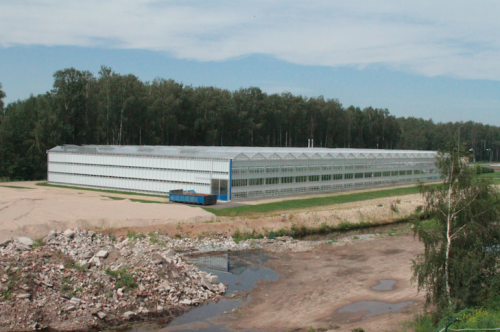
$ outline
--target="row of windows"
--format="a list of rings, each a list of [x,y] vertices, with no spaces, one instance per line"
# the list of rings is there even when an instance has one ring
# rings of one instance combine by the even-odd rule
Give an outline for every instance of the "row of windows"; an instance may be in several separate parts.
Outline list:
[[[326,171],[350,169],[365,169],[388,168],[414,167],[429,166],[433,166],[434,162],[401,162],[399,163],[364,164],[331,165],[322,165],[296,166],[288,165],[290,166],[247,167],[236,167],[232,169],[233,174],[246,174],[267,173],[300,172],[309,172]]]
[[[255,179],[234,179],[231,183],[233,187],[249,186],[253,186],[267,184],[265,185],[296,183],[310,182],[327,181],[334,181],[341,180],[369,178],[384,177],[403,176],[415,174],[423,174],[423,171],[419,170],[411,171],[413,170],[402,170],[400,171],[370,172],[362,173],[357,173],[317,175],[286,177],[257,178]]]
[[[84,174],[72,173],[68,173],[54,172],[50,171],[49,174],[55,174],[72,175],[89,177],[100,178],[122,179],[131,180],[144,181],[151,182],[156,182],[171,183],[180,184],[199,185],[208,186],[208,184],[207,183],[185,182],[187,181],[169,181],[165,180],[149,179],[140,178],[124,177],[110,176],[94,175]]]
[[[70,165],[75,165],[75,167],[89,166],[106,167],[131,169],[144,170],[158,170],[163,171],[182,172],[195,173],[218,174],[228,174],[228,172],[210,171],[199,170],[183,169],[163,168],[153,167],[131,166],[112,165],[96,164],[85,164],[77,163],[57,162],[49,162],[49,169],[51,164]]]
[[[293,188],[274,189],[232,193],[232,198],[234,199],[253,198],[270,196],[285,196],[299,194],[322,192],[341,191],[339,190],[358,188],[383,187],[400,184],[413,183],[423,180],[433,181],[439,179],[435,175],[434,177],[420,178],[412,178],[396,180],[390,180],[367,182],[328,185]]]

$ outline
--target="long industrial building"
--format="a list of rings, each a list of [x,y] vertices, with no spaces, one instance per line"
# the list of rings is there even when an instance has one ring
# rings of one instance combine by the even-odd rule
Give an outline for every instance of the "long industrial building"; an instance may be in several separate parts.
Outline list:
[[[53,184],[158,194],[168,194],[169,190],[183,189],[206,194],[217,194],[219,200],[225,201],[249,199],[263,197],[274,197],[390,186],[438,180],[439,176],[435,163],[436,151],[424,151],[363,149],[291,148],[253,147],[159,146],[83,146],[66,145],[55,147],[48,151],[48,183]]]

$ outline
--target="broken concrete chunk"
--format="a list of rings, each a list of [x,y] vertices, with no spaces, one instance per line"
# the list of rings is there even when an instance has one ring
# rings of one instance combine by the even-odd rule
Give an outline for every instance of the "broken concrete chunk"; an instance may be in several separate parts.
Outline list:
[[[83,259],[89,259],[93,257],[94,256],[94,252],[92,251],[88,251],[86,252],[80,256]]]
[[[95,257],[100,258],[106,258],[109,254],[109,252],[104,250],[102,250],[98,252],[95,256]]]
[[[226,290],[226,288],[224,284],[220,283],[219,283],[218,287],[219,293],[224,294]]]
[[[33,240],[27,237],[19,237],[17,240],[22,244],[28,246],[32,246],[34,242],[33,241]]]
[[[67,312],[76,310],[76,306],[72,305],[69,305],[65,307],[64,310],[65,311]]]
[[[97,315],[100,319],[104,319],[106,316],[107,315],[103,312],[101,311],[97,313]]]
[[[68,229],[62,234],[67,238],[73,238],[75,233],[73,230],[69,229]]]
[[[44,243],[48,243],[50,240],[55,239],[57,235],[56,231],[52,230],[43,240]]]
[[[207,278],[211,284],[219,284],[219,280],[218,276],[212,275],[208,275]]]
[[[5,247],[12,242],[12,239],[7,239],[0,243],[0,248]]]
[[[136,313],[132,311],[128,311],[124,313],[123,316],[125,319],[129,319],[136,315]]]
[[[192,301],[188,299],[184,299],[179,302],[179,303],[183,305],[191,305]]]
[[[18,294],[16,297],[19,299],[28,299],[32,296],[28,293],[20,293],[22,294]]]

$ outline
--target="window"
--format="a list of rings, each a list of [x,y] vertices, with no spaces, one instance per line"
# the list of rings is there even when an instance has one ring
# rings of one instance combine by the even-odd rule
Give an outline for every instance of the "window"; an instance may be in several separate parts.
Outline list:
[[[267,167],[266,170],[267,174],[268,173],[280,172],[280,167]]]
[[[321,166],[319,165],[313,165],[309,167],[310,172],[311,171],[315,171],[313,172],[318,171],[322,170],[321,169]]]
[[[342,170],[344,168],[343,165],[334,165],[334,169],[337,170]]]
[[[308,167],[306,166],[296,166],[296,171],[301,172],[308,171]]]
[[[320,178],[319,175],[313,175],[309,176],[309,181],[319,181]]]
[[[406,171],[404,169],[403,171],[399,171],[399,175],[404,176],[402,175],[406,175]]]
[[[341,180],[343,179],[343,175],[341,174],[334,174],[333,176],[333,180]]]
[[[350,173],[347,174],[346,173],[344,178],[347,179],[353,179],[354,178],[354,174]]]
[[[412,170],[407,170],[406,174],[408,175],[412,175]]]
[[[307,177],[305,176],[299,176],[295,177],[295,182],[299,183],[300,182],[307,182]]]
[[[391,172],[389,171],[384,171],[383,174],[384,177],[389,177],[391,174]]]
[[[266,185],[279,184],[279,179],[278,177],[275,177],[271,178],[266,178]]]
[[[371,173],[365,173],[364,177],[366,178],[370,178],[373,177],[373,173],[369,172]]]
[[[263,173],[265,172],[265,168],[263,167],[249,167],[249,173]]]
[[[293,172],[295,168],[294,166],[283,166],[282,168],[281,166],[281,171],[284,172]]]
[[[330,181],[332,177],[331,175],[322,175],[321,178],[322,181]]]
[[[236,179],[232,180],[232,186],[234,187],[247,186],[247,179]]]
[[[399,172],[397,171],[392,171],[391,174],[393,176],[398,176]]]
[[[331,165],[323,165],[322,168],[323,171],[328,171],[333,170],[333,167],[335,166]]]
[[[355,173],[355,177],[356,179],[363,178],[363,173]]]
[[[293,183],[293,177],[283,177],[282,176],[281,181],[282,184],[287,183]]]
[[[375,172],[374,175],[374,177],[381,177],[382,175],[382,173],[380,172]]]
[[[355,164],[355,169],[363,169],[364,167],[365,166],[361,164],[357,164],[356,166]]]
[[[233,168],[232,171],[233,174],[244,174],[248,173],[248,168]]]
[[[345,165],[345,169],[354,169],[354,165]]]
[[[255,179],[249,179],[249,184],[250,186],[255,185],[262,185],[264,182],[262,178],[259,178]]]

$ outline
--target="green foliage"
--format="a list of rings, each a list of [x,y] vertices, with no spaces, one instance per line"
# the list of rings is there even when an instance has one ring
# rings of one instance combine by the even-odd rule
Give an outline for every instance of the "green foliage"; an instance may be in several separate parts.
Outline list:
[[[132,274],[127,272],[126,268],[123,268],[119,270],[115,271],[111,271],[109,268],[105,270],[106,274],[116,279],[116,287],[118,288],[122,288],[125,290],[130,290],[138,287],[138,285],[134,279]]]
[[[39,238],[35,240],[34,241],[32,247],[35,248],[44,246],[46,244],[43,242],[43,238]]]
[[[307,209],[313,207],[354,202],[386,197],[407,195],[419,193],[419,187],[404,187],[402,188],[396,188],[381,190],[344,194],[333,196],[289,200],[278,202],[254,205],[248,205],[231,208],[220,209],[204,208],[207,211],[219,216],[245,216],[254,214],[275,213],[288,210]]]
[[[313,138],[319,147],[334,148],[338,147],[431,150],[442,149],[449,140],[455,138],[460,128],[461,141],[475,149],[475,159],[482,160],[498,157],[500,128],[471,122],[461,123],[435,123],[431,120],[412,118],[397,118],[386,109],[350,107],[344,107],[337,99],[297,96],[287,92],[280,94],[268,94],[256,87],[244,88],[232,91],[211,87],[194,87],[159,78],[149,82],[142,82],[133,74],[119,74],[103,65],[97,75],[73,68],[65,68],[54,73],[53,89],[47,93],[14,102],[4,107],[3,102],[5,95],[0,84],[0,178],[8,178],[12,180],[35,180],[44,179],[46,175],[46,150],[62,144],[169,145],[282,146],[306,147],[308,138]],[[492,150],[485,152],[485,145]]]
[[[442,185],[436,187],[420,186],[426,202],[425,213],[431,217],[431,220],[414,222],[414,232],[426,247],[424,252],[413,261],[414,278],[418,283],[419,290],[426,290],[427,304],[434,304],[439,313],[452,308],[461,308],[481,305],[493,295],[499,293],[500,278],[498,260],[498,249],[500,245],[500,230],[497,224],[500,216],[499,207],[500,199],[497,191],[493,188],[489,179],[476,177],[476,171],[468,166],[466,155],[463,151],[452,150],[438,155],[438,166],[445,179]]]
[[[137,233],[136,231],[128,231],[127,234],[127,238],[134,239],[132,240],[142,239],[146,238],[146,235],[141,233]]]

